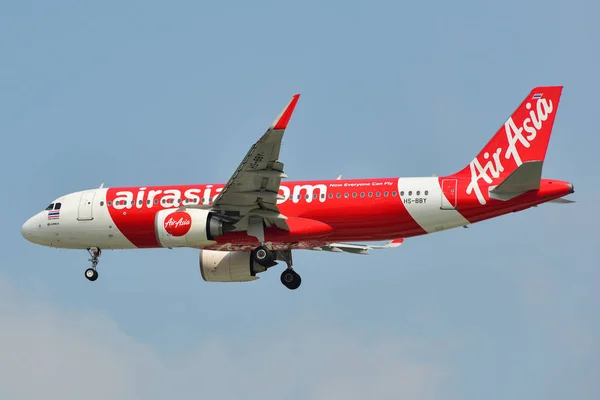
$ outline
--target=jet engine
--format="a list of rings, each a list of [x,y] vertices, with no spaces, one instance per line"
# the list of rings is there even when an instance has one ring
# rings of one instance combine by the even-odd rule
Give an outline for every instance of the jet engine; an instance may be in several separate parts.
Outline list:
[[[254,262],[251,252],[229,251],[200,250],[199,258],[200,270],[203,280],[209,282],[243,282],[252,281],[258,279],[257,273],[265,271],[266,268]]]

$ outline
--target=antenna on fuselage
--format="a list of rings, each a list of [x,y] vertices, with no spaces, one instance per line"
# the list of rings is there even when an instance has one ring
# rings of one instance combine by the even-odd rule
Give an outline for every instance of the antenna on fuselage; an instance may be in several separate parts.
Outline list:
[[[337,180],[341,180],[342,176],[341,174],[335,179]]]
[[[100,188],[103,188],[104,183],[100,183],[102,184],[98,187]]]

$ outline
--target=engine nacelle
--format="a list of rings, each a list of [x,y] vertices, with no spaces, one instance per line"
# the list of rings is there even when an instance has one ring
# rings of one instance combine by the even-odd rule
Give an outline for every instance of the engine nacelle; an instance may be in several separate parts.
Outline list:
[[[208,210],[187,208],[182,210],[173,209],[161,210],[156,214],[155,225],[155,230],[160,245],[164,247],[199,247],[209,245],[215,243],[214,238],[223,235],[226,230],[224,223],[217,218]]]
[[[200,250],[199,261],[201,274],[204,281],[211,282],[245,282],[259,279],[256,273],[265,271],[266,268],[254,262],[251,252],[226,251]]]

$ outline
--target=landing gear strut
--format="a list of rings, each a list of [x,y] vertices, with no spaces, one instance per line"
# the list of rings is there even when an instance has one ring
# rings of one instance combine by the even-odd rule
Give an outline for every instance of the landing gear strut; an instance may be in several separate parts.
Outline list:
[[[97,248],[90,248],[88,249],[87,250],[91,257],[88,261],[92,262],[92,267],[87,269],[85,273],[86,278],[90,281],[95,281],[98,277],[98,273],[96,269],[101,253],[101,249]]]

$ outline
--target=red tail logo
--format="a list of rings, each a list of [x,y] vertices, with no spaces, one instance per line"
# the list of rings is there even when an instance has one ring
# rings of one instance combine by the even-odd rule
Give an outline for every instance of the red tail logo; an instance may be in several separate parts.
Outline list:
[[[191,218],[189,214],[184,212],[174,212],[168,216],[164,223],[164,228],[167,233],[173,236],[179,237],[184,235],[189,232],[192,223]]]
[[[561,94],[563,87],[539,87],[534,89],[491,140],[460,174],[464,174],[471,178],[466,190],[466,194],[474,194],[481,204],[486,204],[486,195],[482,191],[481,184],[488,185],[501,182],[505,178],[525,161],[540,161],[544,160]]]

